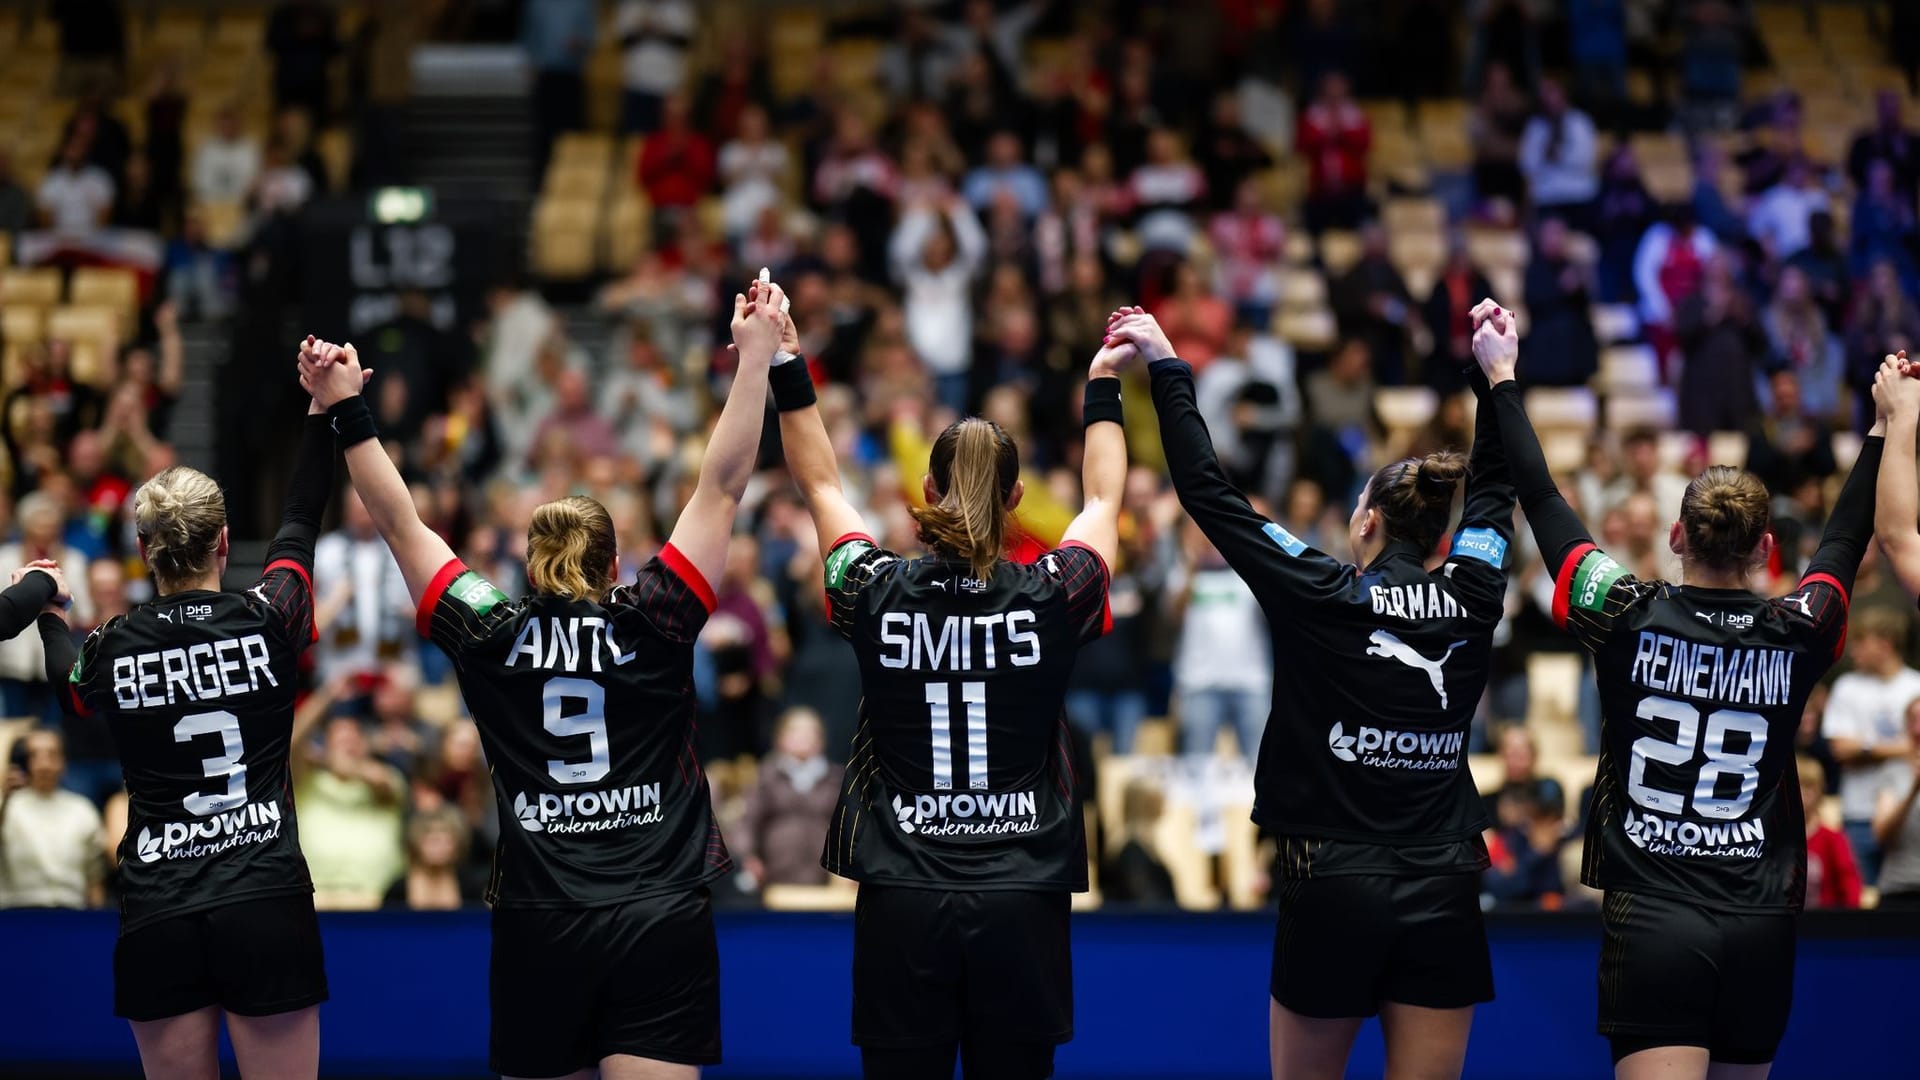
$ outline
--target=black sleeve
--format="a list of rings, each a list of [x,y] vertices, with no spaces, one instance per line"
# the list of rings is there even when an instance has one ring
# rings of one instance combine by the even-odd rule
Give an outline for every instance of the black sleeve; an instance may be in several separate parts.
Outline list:
[[[1803,581],[1817,577],[1831,578],[1844,594],[1850,594],[1857,573],[1873,535],[1878,471],[1885,441],[1876,435],[1866,439],[1844,486],[1833,507],[1820,544],[1808,565]]]
[[[1593,547],[1590,533],[1560,493],[1547,466],[1539,441],[1527,416],[1517,382],[1509,380],[1493,388],[1490,394],[1506,461],[1517,497],[1547,567],[1558,577],[1575,550]]]
[[[303,437],[279,529],[269,547],[266,561],[268,568],[283,561],[297,564],[310,578],[322,517],[333,490],[335,465],[338,456],[330,419],[324,415],[308,415],[304,426]]]
[[[1197,406],[1191,367],[1174,357],[1151,363],[1151,385],[1165,455],[1180,504],[1234,570],[1264,602],[1277,594],[1308,600],[1340,594],[1351,576],[1353,568],[1297,539],[1284,527],[1261,516],[1225,474]]]
[[[1476,371],[1471,378],[1478,400],[1475,427],[1461,521],[1454,548],[1455,555],[1462,554],[1462,541],[1470,541],[1465,554],[1477,555],[1499,567],[1512,537],[1515,487],[1494,405],[1494,392],[1486,385],[1484,376]]]
[[[26,573],[20,582],[0,592],[0,640],[10,640],[26,630],[55,597],[56,587],[53,577],[46,572],[37,570]]]
[[[48,685],[53,688],[64,713],[69,716],[84,716],[89,714],[82,691],[82,674],[77,663],[79,652],[67,624],[59,615],[44,613],[36,620],[44,651],[44,664]]]

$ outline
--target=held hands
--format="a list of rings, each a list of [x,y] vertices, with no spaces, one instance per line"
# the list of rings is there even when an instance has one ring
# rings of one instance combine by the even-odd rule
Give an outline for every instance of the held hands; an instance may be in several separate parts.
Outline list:
[[[1149,363],[1174,356],[1174,351],[1166,335],[1154,317],[1138,306],[1120,308],[1110,316],[1107,327],[1105,344],[1109,350],[1118,345],[1131,345],[1136,354],[1146,359]]]
[[[1518,353],[1517,320],[1514,313],[1503,308],[1491,299],[1484,299],[1470,312],[1475,328],[1472,340],[1473,353],[1487,379],[1490,386],[1515,379]]]
[[[302,344],[298,363],[300,384],[313,398],[310,414],[322,412],[343,400],[359,395],[373,373],[361,369],[355,348],[352,344],[334,345],[309,336]]]
[[[58,614],[63,613],[66,607],[71,601],[71,594],[62,571],[57,563],[49,559],[38,559],[12,572],[10,584],[17,585],[31,572],[39,571],[47,573],[55,582],[56,592],[52,602],[44,611]]]
[[[1877,418],[1883,421],[1896,418],[1906,421],[1920,420],[1920,362],[1909,361],[1904,349],[1897,354],[1887,355],[1876,375],[1872,393],[1875,402]]]
[[[744,294],[736,294],[734,314],[731,323],[733,341],[742,363],[769,364],[782,341],[787,319],[780,309],[785,295],[777,284],[760,282],[755,280]]]

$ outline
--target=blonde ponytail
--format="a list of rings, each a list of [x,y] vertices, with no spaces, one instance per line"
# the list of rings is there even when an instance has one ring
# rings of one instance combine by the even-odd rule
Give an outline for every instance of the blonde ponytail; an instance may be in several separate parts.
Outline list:
[[[576,600],[601,601],[611,586],[611,568],[618,549],[610,514],[600,502],[586,496],[571,496],[537,506],[530,521],[527,578],[535,591]]]
[[[133,513],[136,533],[144,547],[145,560],[163,594],[193,584],[215,569],[220,533],[227,523],[224,495],[216,482],[205,474],[184,465],[163,470],[141,486],[134,498]],[[28,512],[23,502],[22,517]]]
[[[1018,475],[1017,447],[998,425],[974,416],[951,425],[935,442],[929,468],[940,501],[913,512],[921,541],[935,552],[966,560],[975,578],[986,581],[1004,552],[1013,529],[1008,504]]]

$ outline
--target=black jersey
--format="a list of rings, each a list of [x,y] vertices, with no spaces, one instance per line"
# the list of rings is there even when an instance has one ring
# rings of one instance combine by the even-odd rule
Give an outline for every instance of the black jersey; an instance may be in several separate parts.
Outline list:
[[[1621,565],[1589,543],[1570,550],[1556,577],[1554,616],[1593,653],[1602,714],[1600,763],[1587,831],[1583,881],[1593,887],[1663,895],[1729,911],[1772,912],[1799,911],[1804,898],[1805,834],[1793,743],[1808,695],[1842,653],[1849,600],[1842,580],[1816,567],[1789,596],[1770,600],[1743,590],[1723,590],[1636,580]]]
[[[1079,648],[1106,632],[1108,569],[1095,551],[1072,541],[1028,565],[1002,560],[984,582],[965,563],[943,558],[905,560],[862,535],[850,535],[833,544],[826,558],[827,597],[833,626],[853,644],[861,669],[864,695],[840,804],[831,821],[821,864],[831,872],[863,882],[951,889],[1086,890],[1085,828],[1075,796],[1063,699]]]
[[[127,829],[119,851],[123,933],[159,918],[263,896],[311,892],[311,882],[299,846],[288,770],[299,655],[314,639],[309,540],[304,557],[274,560],[255,584],[239,593],[192,590],[174,593],[107,622],[86,638],[67,680],[65,708],[74,715],[104,715],[117,745],[129,796]]]
[[[1484,865],[1485,814],[1466,764],[1466,734],[1489,678],[1492,632],[1504,613],[1504,563],[1511,537],[1513,493],[1492,423],[1478,424],[1462,519],[1443,564],[1429,572],[1424,551],[1394,541],[1366,568],[1349,565],[1309,545],[1256,511],[1221,469],[1196,402],[1188,365],[1171,359],[1152,363],[1152,387],[1166,454],[1181,504],[1261,602],[1275,651],[1272,710],[1256,763],[1254,820],[1283,838],[1279,870],[1291,876],[1460,870]]]
[[[726,874],[732,866],[712,810],[708,784],[696,754],[692,678],[694,641],[716,601],[698,570],[670,545],[641,569],[632,584],[614,589],[604,604],[538,595],[515,601],[456,559],[438,573],[421,601],[418,630],[448,653],[481,738],[505,825],[487,898],[496,907],[590,907],[692,889]]]

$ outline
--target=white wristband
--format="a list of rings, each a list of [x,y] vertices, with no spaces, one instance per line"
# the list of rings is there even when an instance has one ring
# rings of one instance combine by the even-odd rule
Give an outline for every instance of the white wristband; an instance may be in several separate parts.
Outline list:
[[[788,352],[784,350],[777,350],[772,359],[771,364],[777,366],[800,358],[799,354]]]

